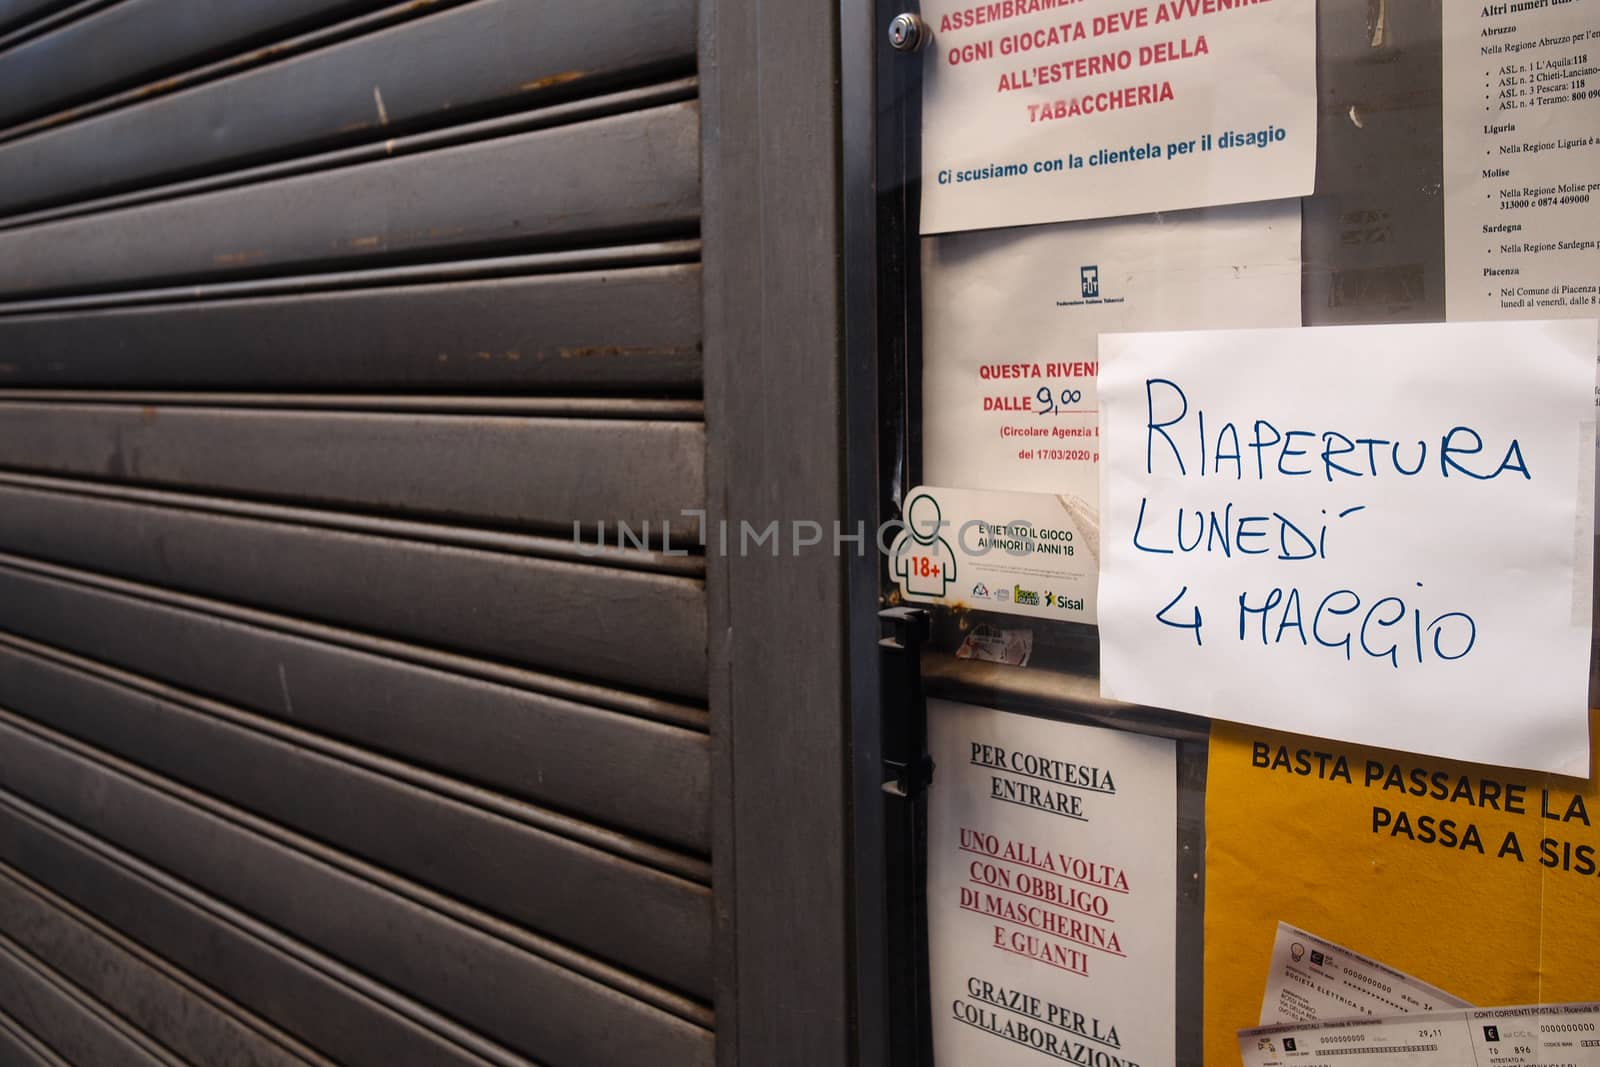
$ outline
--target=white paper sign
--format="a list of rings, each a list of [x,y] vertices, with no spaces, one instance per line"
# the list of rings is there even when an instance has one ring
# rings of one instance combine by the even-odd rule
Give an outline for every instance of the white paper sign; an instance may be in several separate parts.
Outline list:
[[[1451,319],[1592,317],[1600,300],[1600,0],[1565,0],[1561,3],[1443,3],[1444,135],[1447,310]]]
[[[1086,623],[1095,621],[1099,544],[1098,517],[1078,499],[1027,493],[993,493],[919,486],[906,496],[906,529],[895,539],[890,552],[890,575],[908,601]]]
[[[1385,1017],[1473,1006],[1468,1002],[1372,959],[1280,921],[1276,937],[1260,1017],[1261,1025],[1358,1017]]]
[[[1102,695],[1283,730],[1458,759],[1586,776],[1592,512],[1579,501],[1593,490],[1596,322],[1569,320],[1105,336],[1101,340],[1102,472]]]
[[[1325,1067],[1349,1064],[1359,1067],[1492,1067],[1600,1067],[1600,1003],[1442,1011],[1424,1016],[1401,1016],[1382,1019],[1356,1019],[1258,1028],[1239,1032],[1239,1045],[1243,1067]]]
[[[1175,1062],[1176,940],[1176,753],[1172,741],[1037,719],[968,705],[929,701],[929,737],[936,768],[929,796],[929,938],[935,1060],[940,1066],[1035,1067],[1047,1057],[1072,1063],[1170,1064]]]
[[[1316,139],[1316,5],[1308,0],[1000,0],[925,0],[921,12],[933,31],[924,70],[922,232],[930,233],[1104,217],[1309,195],[1313,188]]]
[[[1070,496],[1097,514],[1099,505],[1098,336],[1104,332],[1297,326],[1301,323],[1301,217],[1299,201],[1279,201],[1132,218],[940,236],[923,240],[923,478],[932,485]]]

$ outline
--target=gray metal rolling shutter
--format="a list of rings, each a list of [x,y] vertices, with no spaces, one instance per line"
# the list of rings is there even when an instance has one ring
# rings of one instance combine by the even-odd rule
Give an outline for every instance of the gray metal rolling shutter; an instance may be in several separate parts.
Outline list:
[[[711,1065],[713,1057],[712,788],[704,557],[629,547],[591,556],[572,533],[675,518],[681,544],[707,500],[701,346],[700,133],[694,0],[426,0],[389,6],[370,0],[0,0],[0,1063],[85,1065]]]

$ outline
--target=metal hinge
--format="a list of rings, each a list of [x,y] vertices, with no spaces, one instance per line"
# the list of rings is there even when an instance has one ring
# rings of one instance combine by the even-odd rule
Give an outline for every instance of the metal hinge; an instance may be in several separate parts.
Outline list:
[[[883,791],[897,797],[914,798],[922,794],[933,781],[934,764],[927,750],[927,715],[920,670],[921,650],[932,632],[928,610],[914,607],[897,607],[880,611],[879,616],[888,631],[880,638],[882,719]]]

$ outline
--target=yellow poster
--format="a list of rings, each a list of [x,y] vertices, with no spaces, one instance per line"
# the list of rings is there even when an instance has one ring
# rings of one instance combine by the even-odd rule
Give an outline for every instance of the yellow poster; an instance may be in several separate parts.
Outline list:
[[[1600,1000],[1600,795],[1592,771],[1588,781],[1448,761],[1324,741],[1218,722],[1213,725],[1208,775],[1205,931],[1205,1067],[1239,1067],[1237,1030],[1258,1025],[1278,923],[1287,922],[1482,1007]],[[1591,738],[1600,732],[1600,713],[1591,713]]]

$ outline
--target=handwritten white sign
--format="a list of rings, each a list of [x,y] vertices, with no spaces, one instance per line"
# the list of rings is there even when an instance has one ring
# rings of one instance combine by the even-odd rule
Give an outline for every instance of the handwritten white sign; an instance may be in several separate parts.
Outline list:
[[[1102,567],[1100,597],[1103,696],[1295,732],[1491,764],[1588,776],[1587,707],[1592,559],[1596,322],[1569,320],[1113,335],[1101,337]]]

